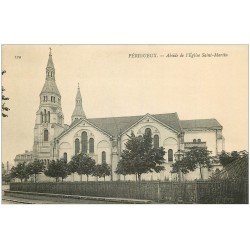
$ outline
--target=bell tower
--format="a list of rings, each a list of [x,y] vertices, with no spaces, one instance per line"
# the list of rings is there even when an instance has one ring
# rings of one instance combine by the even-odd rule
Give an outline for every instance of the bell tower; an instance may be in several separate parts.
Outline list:
[[[55,69],[54,64],[52,58],[52,53],[50,48],[49,56],[46,69],[46,74],[45,81],[44,85],[40,94],[40,104],[37,112],[36,113],[36,117],[34,131],[34,138],[33,153],[35,158],[42,160],[46,163],[50,160],[54,159],[55,155],[54,148],[54,138],[58,136],[64,129],[64,118],[61,106],[61,96],[56,84],[55,77]]]

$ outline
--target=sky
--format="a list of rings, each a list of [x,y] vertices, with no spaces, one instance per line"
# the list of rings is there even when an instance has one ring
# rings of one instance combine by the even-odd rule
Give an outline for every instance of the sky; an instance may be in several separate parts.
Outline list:
[[[180,119],[199,119],[216,118],[223,127],[223,134],[225,138],[225,151],[240,150],[248,150],[248,45],[242,45],[2,45],[2,70],[7,70],[2,79],[2,84],[6,90],[4,94],[10,98],[6,105],[10,108],[7,118],[2,118],[2,162],[8,161],[13,165],[15,155],[22,153],[26,150],[32,150],[33,142],[33,131],[35,123],[35,115],[39,105],[39,96],[45,81],[45,72],[50,46],[56,71],[55,76],[57,85],[62,97],[62,107],[66,124],[70,124],[78,83],[80,87],[83,100],[83,106],[86,116],[90,118],[99,117],[124,116],[136,115],[170,113],[177,112]],[[202,57],[202,55],[213,54],[218,53],[225,55],[220,57]],[[150,55],[155,54],[158,57],[141,57],[146,54]],[[190,57],[190,52],[200,56],[198,57]],[[171,54],[179,57],[167,56]]]

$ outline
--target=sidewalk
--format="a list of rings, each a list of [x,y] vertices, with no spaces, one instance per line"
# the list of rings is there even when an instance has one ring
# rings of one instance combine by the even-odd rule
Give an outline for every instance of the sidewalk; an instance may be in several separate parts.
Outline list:
[[[124,198],[102,197],[87,196],[69,195],[61,194],[43,193],[27,192],[13,191],[5,190],[2,199],[16,200],[20,199],[21,202],[31,202],[25,204],[82,204],[149,204],[153,203],[152,201],[148,200],[130,199]]]

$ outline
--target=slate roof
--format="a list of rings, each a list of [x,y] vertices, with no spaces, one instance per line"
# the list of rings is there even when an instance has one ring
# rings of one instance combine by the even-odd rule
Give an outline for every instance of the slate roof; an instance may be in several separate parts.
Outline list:
[[[49,93],[56,94],[60,97],[61,96],[59,91],[55,82],[55,80],[46,80],[42,90],[40,94],[45,93]]]
[[[76,102],[74,111],[73,112],[72,117],[79,117],[86,118],[85,113],[82,106],[82,99],[80,91],[80,88],[78,87],[76,98]]]
[[[157,114],[149,115],[152,117],[168,127],[169,127],[178,132],[180,132],[184,129],[210,128],[223,128],[216,119],[212,119],[190,120],[179,120],[177,113],[167,113],[163,114]],[[116,137],[127,130],[141,120],[146,115],[141,115],[137,116],[129,116],[117,117],[95,118],[90,118],[85,120],[88,121],[95,126],[101,130],[112,136]],[[82,121],[83,119],[74,120],[71,124],[59,137],[68,132],[73,127]]]
[[[54,68],[54,64],[52,59],[52,55],[50,54],[49,53],[49,58],[47,64],[47,68]]]
[[[114,136],[116,136],[120,134],[128,129],[145,116],[146,115],[142,115],[140,116],[136,116],[116,117],[100,118],[96,118],[88,119],[89,121],[106,132]],[[167,114],[160,114],[150,115],[154,118],[158,120],[164,124],[177,131],[178,132],[182,131],[179,123],[177,113],[169,113]]]
[[[94,125],[101,130],[112,136],[116,137],[120,134],[128,129],[142,119],[146,115],[142,115],[138,116],[131,116],[117,117],[95,118],[90,118],[85,120],[88,121],[92,124]],[[181,132],[181,127],[179,121],[179,119],[177,113],[168,113],[166,114],[158,114],[150,115],[154,118],[158,120],[165,125],[177,131],[177,132]],[[60,137],[64,134],[65,134],[73,127],[82,121],[84,119],[79,119],[81,120],[74,120],[67,130],[66,130],[60,135],[58,136]]]
[[[50,78],[46,78],[45,83],[40,94],[40,95],[44,93],[47,94],[47,93],[59,95],[57,96],[61,97],[60,93],[56,84],[55,79],[51,78],[50,80]],[[54,69],[54,66],[52,58],[52,56],[53,55],[49,54],[49,60],[48,58],[47,68],[51,68],[53,72]]]
[[[238,179],[239,178],[248,179],[249,175],[249,168],[248,159],[248,155],[245,156],[234,161],[229,164],[221,171],[216,175],[215,173],[215,177],[226,178]]]
[[[203,129],[207,128],[214,129],[222,129],[222,125],[215,119],[197,119],[195,120],[180,120],[181,127],[185,130],[186,129]]]

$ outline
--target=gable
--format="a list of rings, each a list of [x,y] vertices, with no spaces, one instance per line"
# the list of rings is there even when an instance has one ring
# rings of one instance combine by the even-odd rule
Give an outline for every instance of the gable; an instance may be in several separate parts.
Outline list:
[[[122,134],[135,125],[144,119],[152,119],[157,122],[158,122],[172,130],[176,132],[181,132],[181,128],[179,120],[177,113],[168,113],[164,114],[156,114],[150,115],[150,114],[138,116],[111,117],[103,118],[95,118],[85,119],[83,118],[79,120],[74,121],[69,127],[68,129],[63,132],[62,133],[62,134],[57,137],[60,138],[66,133],[67,133],[73,128],[79,124],[83,121],[94,127],[100,131],[101,132],[111,137],[117,137],[117,136]]]
[[[94,124],[93,124],[86,119],[84,118],[78,120],[74,120],[70,126],[59,135],[56,139],[60,139],[65,136],[69,134],[70,132],[76,128],[84,129],[87,128],[91,127],[98,131],[106,136],[111,137],[113,137],[110,134],[105,131],[104,131],[98,127]]]
[[[102,129],[102,130],[115,137],[122,134],[142,120],[147,118],[145,117],[149,116],[149,119],[154,119],[159,122],[173,130],[179,132],[181,131],[181,127],[179,121],[179,119],[176,113],[169,113],[165,114],[160,114],[135,116],[117,117],[100,118],[96,118],[88,119],[91,123]]]

